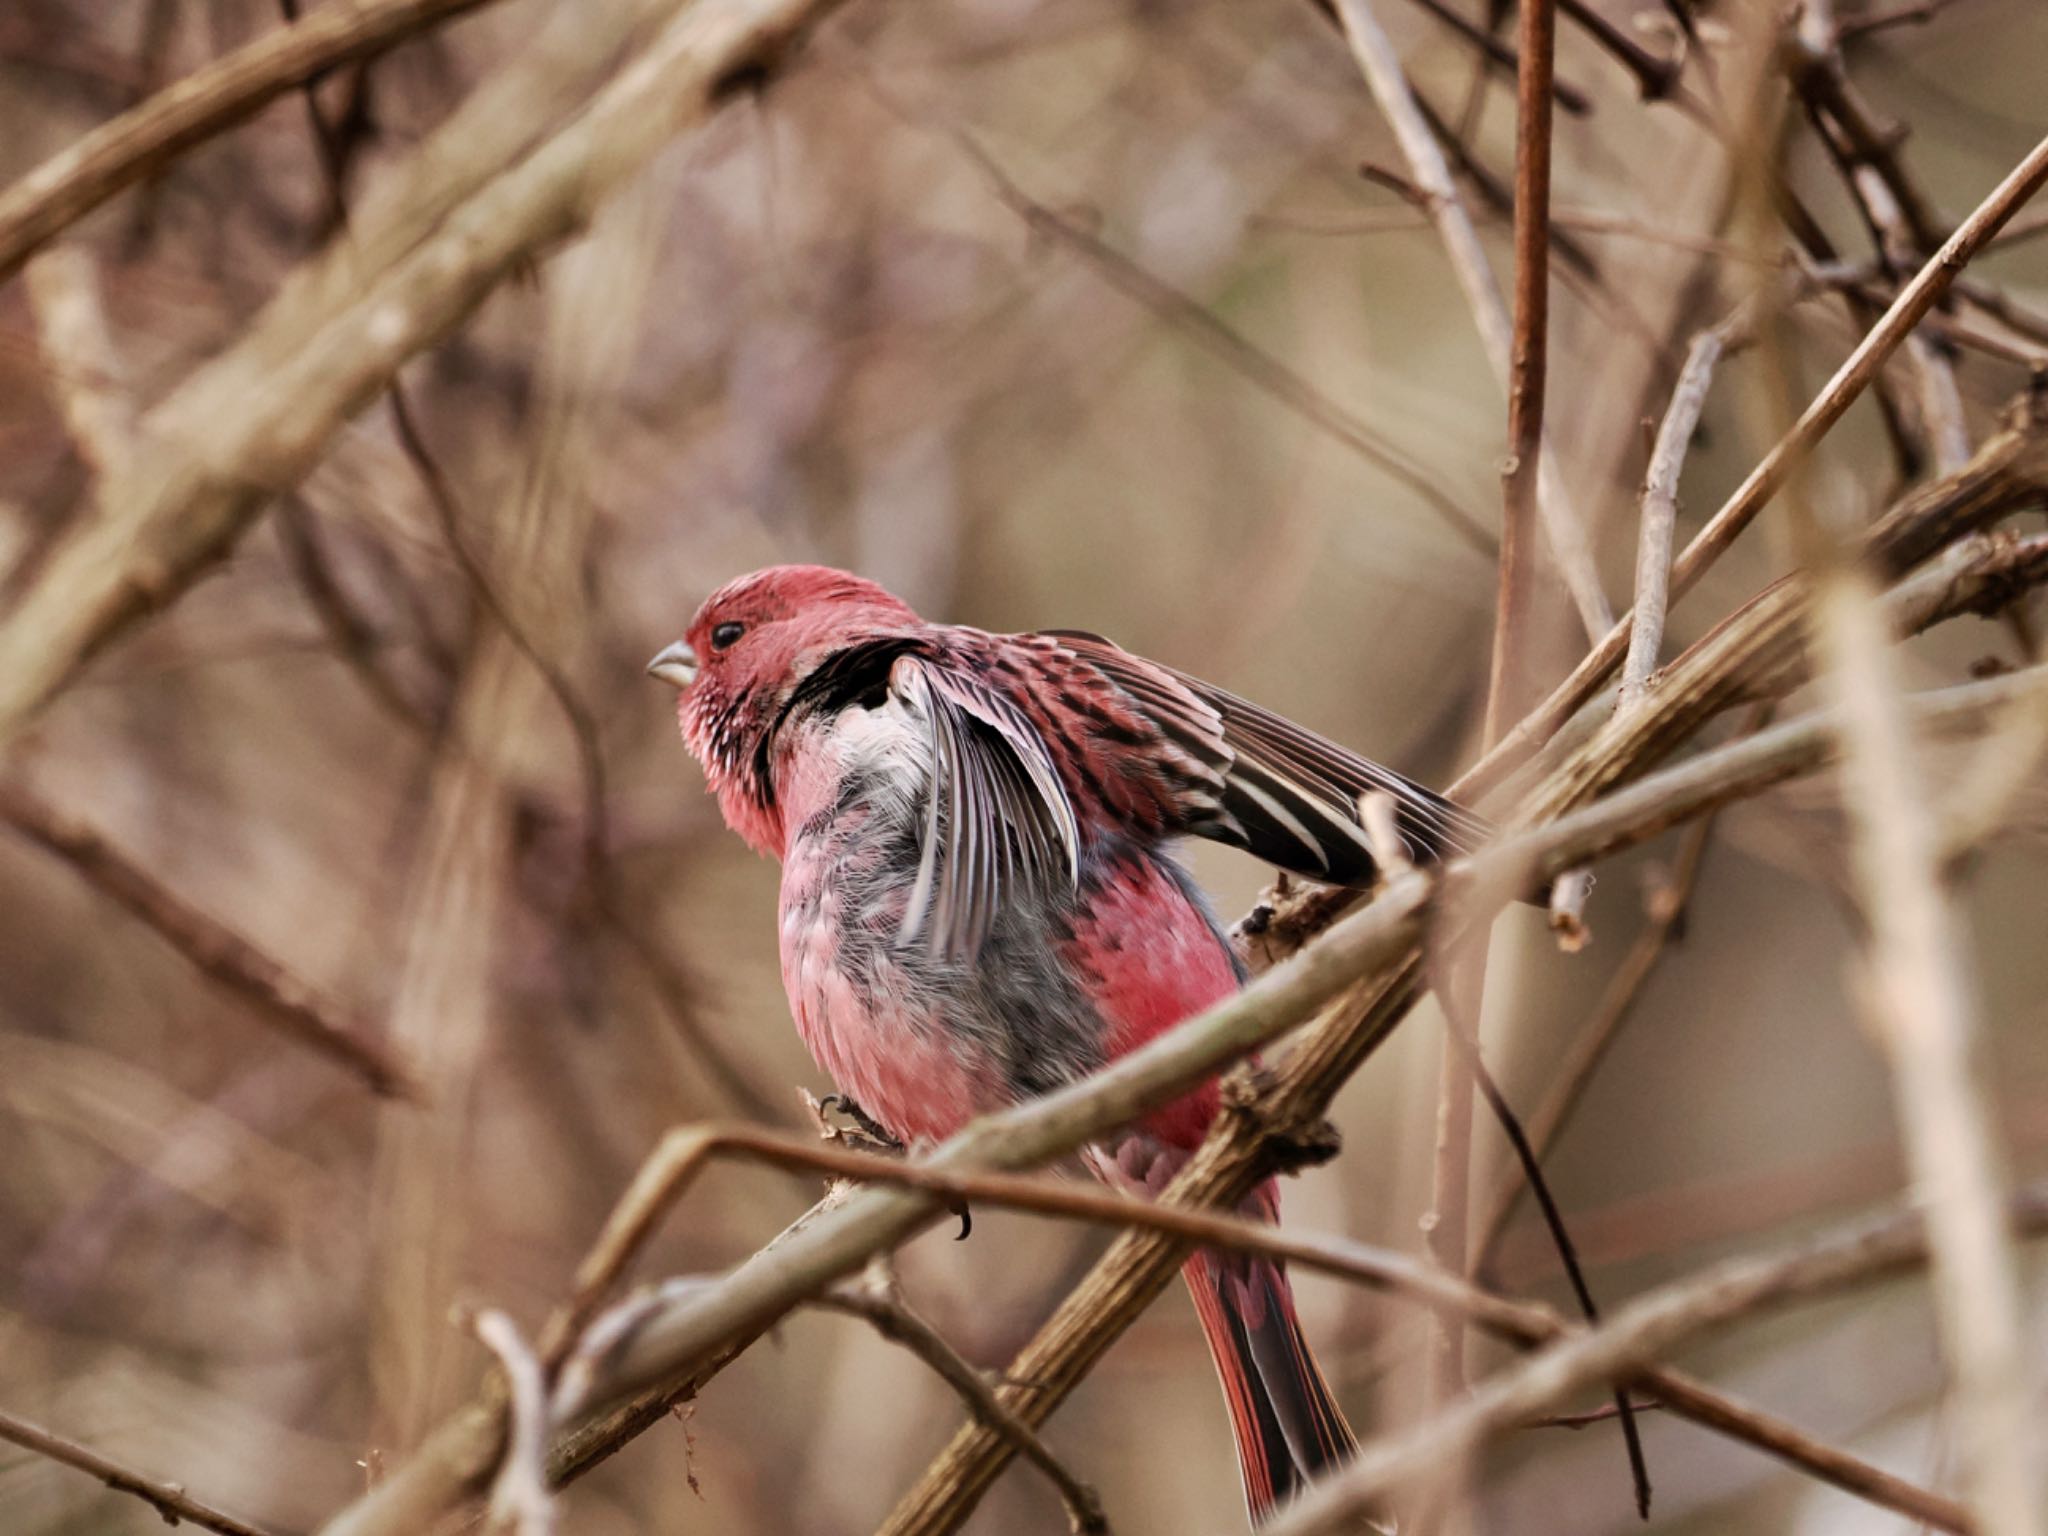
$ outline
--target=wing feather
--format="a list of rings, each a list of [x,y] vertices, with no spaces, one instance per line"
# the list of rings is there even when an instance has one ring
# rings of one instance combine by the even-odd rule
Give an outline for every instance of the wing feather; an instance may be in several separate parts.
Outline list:
[[[1379,791],[1393,796],[1396,825],[1411,859],[1421,864],[1473,851],[1491,835],[1489,823],[1415,782],[1248,701],[1179,671],[1132,655],[1102,637],[1079,631],[1047,631],[1045,635],[1110,679],[1153,725],[1190,755],[1215,769],[1221,780],[1214,794],[1195,788],[1186,807],[1186,831],[1242,847],[1271,864],[1329,884],[1370,885],[1377,871],[1358,808],[1360,797]]]
[[[987,939],[999,909],[1024,885],[1076,881],[1079,864],[1079,829],[1074,810],[1045,742],[1020,711],[990,687],[937,659],[905,654],[890,669],[890,690],[930,731],[933,767],[919,866],[898,935],[900,944],[923,943],[930,953],[957,961],[970,961]]]

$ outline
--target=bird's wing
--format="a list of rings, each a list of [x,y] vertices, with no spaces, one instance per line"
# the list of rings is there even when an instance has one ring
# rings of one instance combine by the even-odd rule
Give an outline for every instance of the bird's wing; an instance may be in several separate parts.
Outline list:
[[[1049,638],[1111,680],[1147,720],[1184,752],[1210,765],[1220,774],[1220,788],[1212,792],[1199,780],[1189,780],[1185,831],[1246,849],[1262,860],[1319,881],[1341,885],[1370,886],[1377,870],[1358,807],[1362,796],[1383,791],[1395,801],[1395,823],[1412,861],[1426,863],[1475,850],[1491,834],[1489,824],[1428,789],[1244,699],[1160,664],[1133,655],[1100,636],[1078,631],[1047,631]]]
[[[900,943],[922,942],[932,954],[970,961],[987,937],[999,907],[1022,885],[1075,882],[1079,863],[1079,834],[1074,810],[1043,737],[1011,702],[980,680],[938,660],[909,653],[897,658],[888,674],[891,693],[928,726],[933,769],[919,869],[899,932]]]

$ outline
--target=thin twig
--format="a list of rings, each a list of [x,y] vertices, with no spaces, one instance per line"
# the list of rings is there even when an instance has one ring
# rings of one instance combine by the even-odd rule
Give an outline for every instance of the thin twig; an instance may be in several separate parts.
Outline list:
[[[1916,1210],[1895,1208],[1768,1255],[1735,1259],[1637,1297],[1601,1326],[1574,1335],[1495,1375],[1448,1411],[1383,1437],[1309,1489],[1264,1528],[1265,1536],[1314,1536],[1343,1527],[1393,1492],[1452,1460],[1472,1456],[1490,1439],[1550,1410],[1569,1394],[1595,1383],[1633,1384],[1644,1362],[1773,1308],[1829,1294],[1927,1258],[1937,1246]],[[2009,1210],[1994,1210],[2003,1234],[2016,1222],[2034,1228],[2044,1191],[2034,1187]]]
[[[117,1463],[91,1449],[10,1414],[0,1413],[0,1439],[95,1477],[111,1489],[138,1497],[153,1507],[167,1524],[175,1525],[182,1521],[225,1536],[275,1536],[274,1532],[239,1519],[189,1495],[181,1485],[149,1477]]]
[[[1555,52],[1555,0],[1524,0],[1519,9],[1515,172],[1512,210],[1514,245],[1513,310],[1506,362],[1508,451],[1503,473],[1503,512],[1488,690],[1484,714],[1484,743],[1490,747],[1504,724],[1524,712],[1530,671],[1540,471],[1545,457],[1544,417],[1548,324],[1551,115],[1549,87]],[[1465,956],[1448,950],[1437,991],[1447,1017],[1439,1062],[1438,1105],[1426,1242],[1437,1263],[1461,1277],[1468,1273],[1474,1077],[1483,1070],[1477,1039],[1488,947],[1482,932]],[[1390,72],[1383,34],[1361,0],[1351,0],[1344,10],[1355,53],[1373,85],[1389,118],[1413,98],[1397,62],[1391,62],[1392,83],[1383,87],[1378,78]],[[1463,1321],[1441,1310],[1431,1316],[1428,1344],[1432,1408],[1465,1390]],[[1469,986],[1469,1026],[1462,1026],[1451,998]],[[1482,260],[1486,281],[1467,293],[1476,311],[1492,284]],[[1419,179],[1428,185],[1435,168],[1420,164],[1404,142]],[[1589,636],[1606,626],[1584,611]]]
[[[417,1099],[422,1092],[410,1068],[335,1001],[326,997],[225,924],[195,908],[85,822],[57,810],[18,783],[0,782],[0,820],[70,865],[82,878],[149,926],[203,975],[251,1004],[259,1016],[307,1046],[348,1068],[379,1094]]]
[[[281,95],[333,68],[373,57],[434,26],[479,6],[486,0],[331,0],[295,24],[275,29],[161,91],[129,111],[81,137],[0,194],[0,282],[11,276],[35,250],[122,190],[138,182],[184,150],[249,117]]]
[[[1366,0],[1335,0],[1348,44],[1382,112],[1392,128],[1415,179],[1423,191],[1479,334],[1487,360],[1504,391],[1512,391],[1514,336],[1507,309],[1435,134],[1418,106],[1392,44]],[[1602,634],[1612,623],[1583,520],[1567,499],[1554,455],[1545,444],[1537,458],[1539,510],[1550,550],[1590,638]]]
[[[1779,490],[1791,468],[1830,430],[1968,263],[2048,178],[2048,138],[2044,138],[1987,196],[1919,270],[1799,416],[1672,564],[1670,591],[1674,599],[1689,591]],[[1567,717],[1587,701],[1625,657],[1633,614],[1624,615],[1545,701],[1461,780],[1463,790],[1492,782],[1555,732]]]
[[[1552,116],[1548,89],[1555,46],[1555,0],[1523,0],[1519,13],[1520,74],[1518,88],[1513,220],[1514,260],[1512,331],[1508,363],[1508,456],[1503,474],[1504,500],[1494,631],[1484,729],[1485,744],[1490,747],[1510,720],[1526,712],[1530,655],[1539,468],[1543,458],[1548,338]]]
[[[1676,387],[1657,431],[1641,495],[1634,603],[1618,707],[1626,711],[1639,704],[1657,665],[1665,627],[1680,482],[1683,466],[1710,391],[1714,371],[1730,345],[1739,345],[1750,327],[1747,309],[1739,310],[1693,338]]]
[[[881,1336],[912,1351],[954,1390],[976,1419],[1007,1438],[1024,1459],[1039,1469],[1053,1485],[1067,1510],[1071,1528],[1084,1536],[1107,1536],[1110,1527],[1097,1492],[1070,1472],[1035,1431],[1004,1406],[987,1380],[930,1325],[888,1289],[873,1282],[838,1286],[822,1294],[813,1305],[862,1318]]]

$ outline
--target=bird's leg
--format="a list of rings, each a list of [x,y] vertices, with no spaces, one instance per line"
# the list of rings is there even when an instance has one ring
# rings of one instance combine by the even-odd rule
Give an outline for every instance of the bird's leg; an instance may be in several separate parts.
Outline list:
[[[806,1090],[800,1090],[807,1109],[817,1126],[821,1139],[846,1145],[853,1150],[874,1155],[900,1157],[906,1154],[905,1145],[846,1095],[834,1092],[819,1100]],[[830,1118],[835,1113],[853,1122],[851,1129]]]
[[[824,1140],[838,1142],[856,1150],[884,1156],[903,1157],[907,1151],[906,1146],[847,1095],[835,1092],[820,1099],[800,1089],[807,1109]],[[955,1240],[963,1242],[972,1232],[972,1213],[964,1199],[948,1202],[948,1211],[959,1219],[960,1227]],[[853,1122],[853,1130],[837,1124],[828,1117],[835,1112]]]

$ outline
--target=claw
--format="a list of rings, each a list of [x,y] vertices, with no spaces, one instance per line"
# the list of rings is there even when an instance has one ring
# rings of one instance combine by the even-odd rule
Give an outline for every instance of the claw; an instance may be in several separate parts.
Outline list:
[[[957,1242],[964,1241],[970,1236],[972,1228],[972,1210],[963,1199],[948,1206],[950,1212],[959,1218],[960,1226],[954,1240]]]

